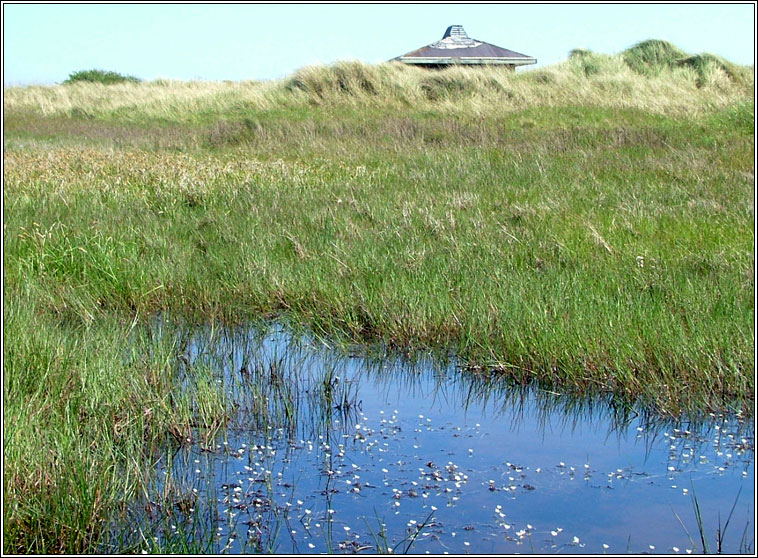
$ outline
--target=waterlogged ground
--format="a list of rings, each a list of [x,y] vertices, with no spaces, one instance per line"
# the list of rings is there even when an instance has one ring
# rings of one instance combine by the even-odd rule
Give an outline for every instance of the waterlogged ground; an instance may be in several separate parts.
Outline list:
[[[204,428],[193,432],[184,443],[156,454],[158,481],[148,496],[115,521],[121,543],[146,552],[160,548],[237,553],[258,551],[284,553],[358,552],[467,553],[701,553],[703,549],[699,525],[705,530],[707,550],[717,551],[720,523],[722,551],[733,553],[754,551],[754,431],[751,420],[711,415],[697,421],[656,421],[607,401],[578,401],[544,390],[511,386],[496,377],[424,361],[379,360],[339,354],[316,342],[294,339],[284,331],[202,331],[193,333],[186,343],[186,381],[199,369],[226,393],[235,419],[212,438]]]

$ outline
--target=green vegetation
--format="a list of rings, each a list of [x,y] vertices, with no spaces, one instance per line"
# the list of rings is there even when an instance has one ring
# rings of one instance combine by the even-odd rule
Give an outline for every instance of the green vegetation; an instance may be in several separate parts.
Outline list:
[[[142,81],[134,76],[127,75],[127,76],[111,71],[107,71],[96,69],[91,70],[83,70],[71,73],[67,79],[62,83],[69,84],[78,82],[97,83],[105,85],[109,85],[119,83],[138,83]]]
[[[703,554],[713,554],[709,542],[701,512],[700,506],[693,485],[691,498],[692,498],[694,513],[700,541],[700,545]],[[718,515],[718,524],[715,531],[716,550],[715,554],[724,554],[724,542],[727,530],[737,504],[741,492],[741,488],[737,494],[733,505],[723,525],[721,522],[721,514]],[[739,547],[740,553],[750,554],[752,545],[748,540],[749,526],[749,520],[745,527],[741,538]],[[674,511],[674,514],[686,533],[693,547],[697,548],[698,544],[688,530],[680,517]]]
[[[703,87],[717,75],[725,76],[733,82],[742,82],[751,79],[751,75],[746,68],[742,68],[710,53],[703,53],[695,55],[689,55],[670,43],[658,40],[650,40],[639,43],[623,52],[624,62],[634,71],[643,75],[659,75],[662,71],[677,68],[691,68],[697,75],[696,83],[698,87]]]
[[[630,48],[624,51],[622,55],[625,63],[634,71],[643,75],[655,75],[666,69],[672,69],[676,66],[678,61],[686,57],[686,53],[674,45],[666,41],[660,40],[647,40],[641,42]]]
[[[225,421],[225,401],[201,374],[194,383],[196,406],[186,393],[177,345],[155,336],[147,325],[158,312],[207,323],[280,316],[334,338],[455,352],[475,367],[498,371],[523,383],[540,381],[566,393],[607,392],[665,414],[715,409],[752,411],[754,386],[753,70],[673,53],[678,63],[663,63],[636,48],[614,57],[581,52],[556,67],[515,73],[458,68],[432,73],[406,66],[349,63],[300,70],[284,81],[269,83],[121,83],[105,88],[89,83],[4,90],[4,552],[81,553],[96,549],[109,509],[137,493],[145,482],[141,456],[168,439],[179,442],[191,423],[213,431]]]

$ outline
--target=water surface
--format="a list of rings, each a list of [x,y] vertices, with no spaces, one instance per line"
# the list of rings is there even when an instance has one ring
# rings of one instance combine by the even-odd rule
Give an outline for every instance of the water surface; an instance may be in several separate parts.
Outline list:
[[[754,427],[737,416],[708,415],[697,419],[657,420],[608,398],[579,400],[534,386],[516,386],[496,375],[468,371],[420,356],[413,359],[350,356],[277,327],[272,329],[195,330],[184,339],[187,382],[192,382],[192,370],[204,369],[234,404],[233,420],[213,438],[200,428],[183,445],[167,449],[157,461],[158,482],[147,503],[131,514],[129,527],[136,540],[150,537],[201,541],[207,551],[236,553],[259,551],[291,553],[408,551],[414,553],[698,553],[703,550],[694,507],[696,497],[711,550],[717,549],[716,531],[732,514],[722,542],[725,553],[752,552],[754,547]]]

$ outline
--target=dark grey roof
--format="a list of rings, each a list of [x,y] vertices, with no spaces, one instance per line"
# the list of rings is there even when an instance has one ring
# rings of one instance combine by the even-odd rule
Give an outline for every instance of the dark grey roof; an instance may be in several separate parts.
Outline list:
[[[500,64],[521,65],[537,63],[535,58],[481,41],[469,38],[462,26],[458,25],[448,27],[441,40],[393,59],[397,61],[413,64]]]

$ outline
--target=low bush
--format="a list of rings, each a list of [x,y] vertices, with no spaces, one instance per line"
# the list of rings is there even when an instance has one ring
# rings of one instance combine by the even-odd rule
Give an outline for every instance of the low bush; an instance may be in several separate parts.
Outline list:
[[[140,79],[134,76],[120,74],[116,72],[95,69],[91,70],[84,70],[71,73],[67,79],[62,83],[69,84],[80,82],[100,83],[106,85],[121,83],[141,83]]]

